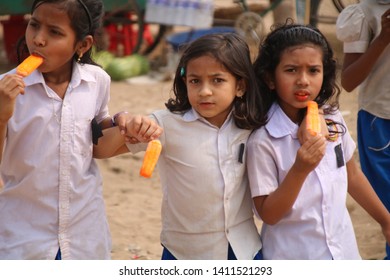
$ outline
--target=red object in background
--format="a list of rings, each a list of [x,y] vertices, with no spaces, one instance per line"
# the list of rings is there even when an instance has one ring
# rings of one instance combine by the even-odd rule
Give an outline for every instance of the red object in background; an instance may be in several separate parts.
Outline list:
[[[17,63],[17,44],[19,40],[24,36],[27,26],[28,22],[23,15],[13,15],[7,20],[0,21],[3,26],[3,39],[5,47],[7,58],[9,63]]]
[[[105,29],[109,36],[109,43],[108,50],[113,53],[117,55],[130,55],[135,45],[137,39],[136,34],[133,29],[131,25],[120,25],[112,23],[106,26]]]
[[[137,44],[139,28],[136,23],[120,23],[112,22],[105,26],[105,31],[107,32],[109,39],[109,43],[108,50],[114,54],[118,56],[126,56],[132,54]],[[143,33],[143,40],[150,46],[153,42],[153,38],[150,32],[149,25],[145,23]],[[127,19],[131,20],[132,16],[132,12],[120,15]]]

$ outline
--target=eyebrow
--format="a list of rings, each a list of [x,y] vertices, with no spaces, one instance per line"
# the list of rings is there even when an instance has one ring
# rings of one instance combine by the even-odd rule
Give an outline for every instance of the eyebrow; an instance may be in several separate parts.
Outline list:
[[[301,65],[299,64],[294,64],[291,63],[283,65],[283,68],[290,67],[301,67]],[[315,64],[313,65],[309,65],[309,67],[317,67],[321,68],[324,66],[320,64]]]
[[[212,77],[217,77],[224,76],[225,74],[221,72],[216,72],[218,73],[213,73],[207,76]],[[198,77],[202,75],[203,74],[190,73],[189,72],[187,76]]]

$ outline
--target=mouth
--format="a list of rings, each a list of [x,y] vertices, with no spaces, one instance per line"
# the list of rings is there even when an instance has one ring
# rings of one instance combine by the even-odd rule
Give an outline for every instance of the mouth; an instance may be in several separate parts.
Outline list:
[[[44,56],[38,52],[34,51],[30,53],[32,54],[31,55],[37,56],[43,58],[44,60]]]
[[[198,102],[199,106],[205,108],[213,106],[215,104],[212,102],[199,102],[199,104]]]
[[[310,93],[311,92],[305,91],[299,90],[301,91],[298,91],[294,93],[295,97],[298,101],[307,101],[309,99]]]

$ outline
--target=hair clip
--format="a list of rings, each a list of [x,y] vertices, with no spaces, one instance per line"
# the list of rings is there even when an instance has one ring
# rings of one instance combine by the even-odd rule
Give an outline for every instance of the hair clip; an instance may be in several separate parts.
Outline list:
[[[180,71],[180,75],[182,78],[185,74],[185,68],[183,67],[181,67]]]

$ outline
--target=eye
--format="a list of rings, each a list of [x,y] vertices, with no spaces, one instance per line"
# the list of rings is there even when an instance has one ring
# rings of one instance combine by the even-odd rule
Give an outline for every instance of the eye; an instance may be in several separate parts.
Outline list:
[[[30,21],[29,24],[30,27],[37,28],[39,26],[38,23],[34,22],[35,21]]]
[[[214,78],[213,81],[215,83],[220,83],[224,82],[224,79],[220,78]]]
[[[58,36],[62,35],[62,32],[58,31],[60,30],[55,29],[51,29],[50,32],[52,34]]]
[[[313,67],[309,69],[310,73],[316,74],[317,73],[321,73],[321,69],[317,67]]]
[[[292,73],[296,72],[296,68],[292,67],[288,67],[290,68],[286,68],[285,71],[291,73]]]
[[[190,79],[188,82],[191,84],[195,84],[199,83],[199,79]]]

